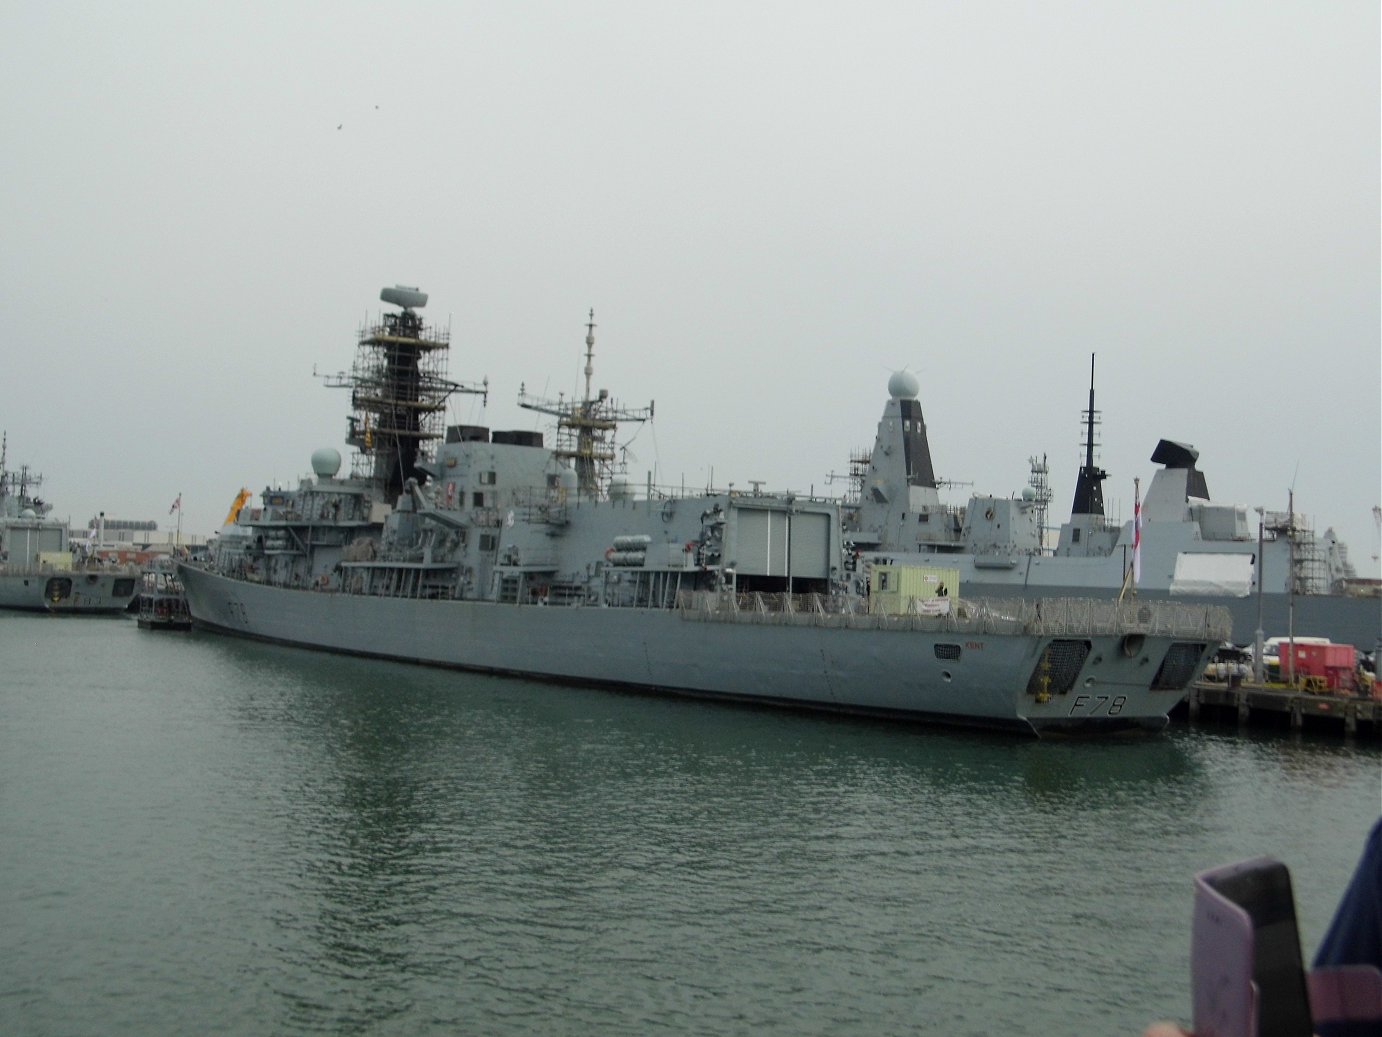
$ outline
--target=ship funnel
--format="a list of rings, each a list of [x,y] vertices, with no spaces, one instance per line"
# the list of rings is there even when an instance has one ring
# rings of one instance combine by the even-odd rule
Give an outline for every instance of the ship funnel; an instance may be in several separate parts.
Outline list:
[[[423,308],[427,303],[428,295],[415,287],[397,285],[391,288],[386,287],[380,291],[380,298],[383,302],[409,309]]]

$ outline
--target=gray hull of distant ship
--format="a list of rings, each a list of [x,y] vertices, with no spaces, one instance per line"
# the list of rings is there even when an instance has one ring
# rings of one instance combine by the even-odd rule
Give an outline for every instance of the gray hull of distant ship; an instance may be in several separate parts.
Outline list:
[[[138,579],[129,574],[72,572],[14,574],[0,573],[0,608],[16,610],[62,613],[120,613],[125,611],[137,593]],[[55,578],[71,580],[70,593],[55,600],[48,597],[49,582]],[[127,581],[132,590],[127,594],[115,594],[117,581]]]

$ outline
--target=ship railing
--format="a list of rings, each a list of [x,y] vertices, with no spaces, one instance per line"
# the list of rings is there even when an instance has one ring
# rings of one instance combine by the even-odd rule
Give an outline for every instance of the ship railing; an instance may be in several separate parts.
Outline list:
[[[814,486],[805,491],[785,488],[754,490],[736,489],[731,485],[720,487],[709,485],[698,487],[677,486],[664,484],[633,483],[632,487],[636,493],[636,499],[656,502],[697,500],[712,496],[726,496],[737,500],[758,497],[766,499],[791,497],[796,500],[816,503],[839,504],[848,503],[839,495],[817,492]]]
[[[140,576],[143,570],[137,563],[124,563],[80,562],[64,567],[59,567],[48,564],[30,565],[22,565],[0,562],[0,567],[7,575],[23,577],[42,577],[72,575],[105,574],[121,576]]]
[[[812,594],[799,595],[702,591],[682,591],[676,605],[685,617],[712,621],[757,622],[766,624],[909,629],[963,633],[1025,633],[1049,636],[1132,634],[1200,638],[1220,642],[1231,636],[1231,615],[1225,607],[1163,602],[1119,602],[1111,600],[1064,598],[1039,599],[973,598],[952,601],[949,613],[936,615],[922,599],[912,599],[896,612],[871,612],[867,597]]]

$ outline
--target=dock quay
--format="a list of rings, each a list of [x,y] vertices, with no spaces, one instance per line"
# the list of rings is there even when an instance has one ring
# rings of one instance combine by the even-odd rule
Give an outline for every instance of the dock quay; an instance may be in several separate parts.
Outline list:
[[[1311,731],[1372,739],[1382,738],[1382,701],[1364,696],[1321,693],[1292,688],[1288,686],[1201,680],[1191,684],[1186,697],[1171,713],[1172,720],[1195,722],[1233,723],[1240,727],[1271,728],[1298,731]]]

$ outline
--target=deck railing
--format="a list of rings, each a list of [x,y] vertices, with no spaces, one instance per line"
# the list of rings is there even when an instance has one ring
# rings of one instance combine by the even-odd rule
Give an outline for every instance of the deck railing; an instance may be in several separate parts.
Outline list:
[[[1219,642],[1228,638],[1232,628],[1231,614],[1225,607],[1167,602],[1136,602],[1071,598],[1020,599],[970,598],[948,602],[948,613],[934,614],[935,605],[913,599],[904,611],[892,613],[869,612],[867,599],[825,596],[817,594],[800,595],[687,591],[678,596],[677,607],[686,618],[714,621],[761,623],[772,625],[806,625],[967,633],[1026,633],[1057,636],[1088,634],[1140,634],[1199,638]]]
[[[43,578],[58,576],[72,577],[90,575],[140,576],[142,572],[141,567],[136,563],[78,564],[63,568],[46,564],[38,565],[19,565],[11,563],[0,563],[0,572],[8,576]]]

